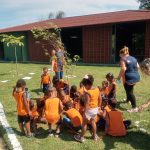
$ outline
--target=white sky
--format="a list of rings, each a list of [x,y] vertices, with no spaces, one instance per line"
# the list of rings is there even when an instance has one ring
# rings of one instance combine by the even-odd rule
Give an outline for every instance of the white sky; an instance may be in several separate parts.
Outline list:
[[[48,17],[49,12],[53,12],[55,13],[60,10],[64,11],[66,16],[66,17],[73,16],[77,16],[91,14],[105,12],[133,9],[138,9],[139,5],[139,3],[137,3],[137,0],[0,0],[0,28],[6,28],[6,27],[18,25],[33,22],[38,21],[42,19],[47,19]]]

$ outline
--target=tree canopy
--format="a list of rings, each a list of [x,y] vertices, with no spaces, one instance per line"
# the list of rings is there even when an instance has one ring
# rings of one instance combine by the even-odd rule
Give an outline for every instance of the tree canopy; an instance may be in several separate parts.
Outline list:
[[[138,0],[138,1],[140,4],[139,8],[141,9],[145,9],[150,10],[150,0]]]

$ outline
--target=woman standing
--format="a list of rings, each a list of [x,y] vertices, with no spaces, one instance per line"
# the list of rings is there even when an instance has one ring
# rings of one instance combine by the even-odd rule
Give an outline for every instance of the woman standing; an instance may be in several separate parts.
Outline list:
[[[120,50],[120,58],[121,56],[120,63],[121,68],[118,78],[119,81],[121,77],[123,78],[124,90],[125,88],[127,98],[127,102],[131,101],[132,109],[130,110],[127,111],[129,112],[137,112],[138,110],[136,106],[136,98],[134,94],[134,87],[136,84],[136,83],[140,81],[140,76],[138,72],[139,65],[136,59],[133,57],[129,55],[129,51],[128,47],[125,46],[124,48]]]
[[[58,79],[63,79],[63,66],[65,61],[64,56],[64,54],[63,49],[62,51],[59,47],[56,51],[54,50],[52,50],[52,71],[55,71],[55,73]]]

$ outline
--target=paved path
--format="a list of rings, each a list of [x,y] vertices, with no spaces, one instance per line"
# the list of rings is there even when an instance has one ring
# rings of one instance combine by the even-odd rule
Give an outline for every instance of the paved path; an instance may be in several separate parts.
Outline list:
[[[0,150],[6,150],[7,149],[5,144],[2,138],[0,136]]]

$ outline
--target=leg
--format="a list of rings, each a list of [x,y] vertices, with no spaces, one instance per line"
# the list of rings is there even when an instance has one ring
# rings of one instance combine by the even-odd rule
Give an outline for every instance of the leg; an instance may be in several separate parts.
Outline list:
[[[93,133],[93,137],[96,142],[98,139],[97,132],[97,128],[96,123],[94,119],[91,119],[90,122],[92,127]]]
[[[25,127],[26,127],[27,132],[27,136],[31,136],[30,123],[30,116],[24,116]]]
[[[23,123],[18,123],[19,125],[19,127],[23,135],[25,135],[25,131],[23,125]]]
[[[85,134],[87,129],[87,120],[85,116],[83,117],[82,130],[81,137],[84,137]]]
[[[133,92],[134,88],[134,85],[130,85],[126,84],[127,92],[129,97],[130,103],[131,101],[132,108],[136,108],[136,100],[135,96]]]
[[[128,91],[128,87],[126,83],[125,82],[124,87],[126,94],[126,102],[129,102],[130,100]]]
[[[63,71],[61,71],[60,74],[60,79],[63,79]]]
[[[56,75],[59,80],[60,78],[60,72],[55,72]]]

